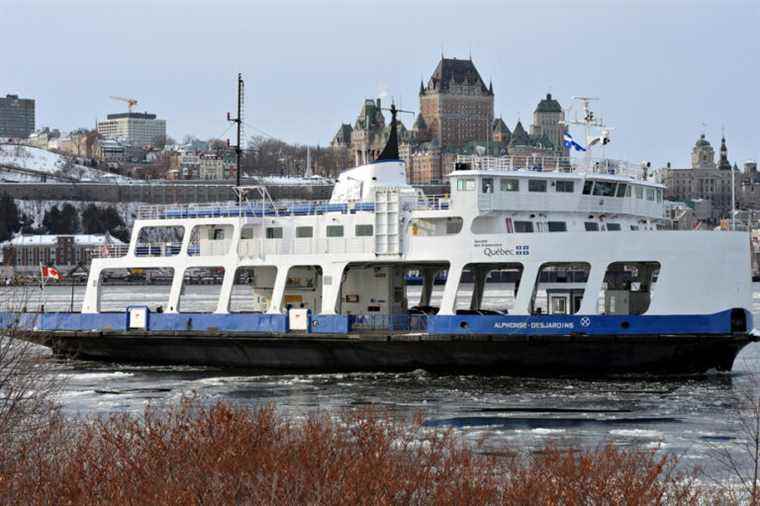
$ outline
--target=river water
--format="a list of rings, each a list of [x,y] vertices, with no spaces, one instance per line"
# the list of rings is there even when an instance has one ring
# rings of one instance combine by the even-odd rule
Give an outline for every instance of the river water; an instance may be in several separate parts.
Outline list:
[[[550,440],[565,446],[593,448],[610,441],[617,445],[659,449],[679,455],[683,463],[700,465],[715,477],[726,473],[711,456],[721,448],[732,448],[744,438],[735,416],[734,392],[760,381],[760,344],[752,344],[739,355],[732,372],[681,378],[625,377],[603,380],[518,378],[505,376],[441,375],[419,370],[407,373],[265,374],[199,367],[140,366],[50,359],[55,371],[68,379],[59,397],[66,414],[106,414],[116,412],[141,412],[146,403],[160,404],[173,401],[192,393],[206,401],[225,400],[252,406],[271,403],[286,416],[299,417],[312,412],[334,413],[343,408],[371,406],[409,417],[420,412],[428,426],[453,428],[469,440],[482,442],[488,452],[514,447],[529,451],[543,446]],[[108,303],[137,299],[148,303],[158,287],[109,287]],[[67,287],[51,287],[46,290],[46,305],[49,310],[68,310],[70,293]],[[760,322],[760,285],[755,285],[753,307],[756,322]],[[211,302],[202,294],[196,295],[198,305]],[[75,307],[82,299],[77,290]]]

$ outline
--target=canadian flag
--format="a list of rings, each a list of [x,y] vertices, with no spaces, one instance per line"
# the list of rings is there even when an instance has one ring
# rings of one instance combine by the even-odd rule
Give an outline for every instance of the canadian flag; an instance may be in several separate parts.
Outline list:
[[[53,267],[43,266],[41,268],[41,275],[43,279],[51,278],[59,281],[63,281],[63,277],[57,269]]]

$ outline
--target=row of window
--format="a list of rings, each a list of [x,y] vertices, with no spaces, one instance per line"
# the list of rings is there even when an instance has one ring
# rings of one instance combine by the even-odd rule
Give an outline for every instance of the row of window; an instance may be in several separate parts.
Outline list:
[[[369,224],[356,224],[354,232],[354,237],[369,237],[373,236],[373,225]],[[337,238],[344,237],[344,225],[327,225],[325,233],[327,238]],[[296,226],[295,233],[296,238],[314,238],[314,227],[310,226]],[[265,233],[266,239],[283,239],[283,227],[267,227]],[[251,236],[247,238],[245,232],[241,239],[252,239],[252,229]]]
[[[522,233],[545,232],[567,232],[567,222],[559,221],[536,222],[513,220],[510,218],[506,218],[506,229],[507,233]],[[584,227],[586,231],[599,231],[603,229],[607,231],[622,231],[621,223],[608,223],[602,228],[598,222],[585,222]],[[631,225],[630,228],[633,231],[639,230],[638,225]]]
[[[662,202],[663,198],[662,189],[652,188],[620,182],[586,180],[581,194],[605,197],[626,198],[632,198],[632,192],[636,199],[643,200]],[[498,189],[503,192],[520,192],[521,180],[516,178],[498,178]],[[554,180],[551,185],[556,193],[575,193],[575,180]],[[528,192],[543,193],[548,192],[549,181],[544,179],[531,179],[527,180]],[[477,188],[475,179],[468,178],[457,178],[457,191],[473,191]],[[481,179],[481,193],[493,193],[496,188],[496,178],[485,177]]]

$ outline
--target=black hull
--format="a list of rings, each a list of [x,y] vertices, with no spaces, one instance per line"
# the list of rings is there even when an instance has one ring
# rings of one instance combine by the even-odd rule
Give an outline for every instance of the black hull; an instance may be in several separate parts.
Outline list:
[[[163,335],[46,333],[34,332],[24,338],[52,348],[56,354],[90,360],[124,363],[177,364],[249,369],[317,371],[369,371],[425,369],[432,371],[469,370],[482,373],[522,376],[649,374],[698,374],[711,370],[730,371],[738,352],[756,339],[750,335],[610,336],[433,336],[425,335],[325,336],[315,337],[299,336]]]

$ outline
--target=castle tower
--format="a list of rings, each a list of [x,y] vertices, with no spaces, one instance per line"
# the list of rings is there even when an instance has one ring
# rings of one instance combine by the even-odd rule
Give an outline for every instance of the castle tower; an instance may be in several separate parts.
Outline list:
[[[378,97],[377,101],[370,99],[366,99],[361,109],[350,135],[351,135],[351,147],[355,160],[355,165],[360,165],[368,163],[372,161],[377,157],[384,147],[385,121],[381,108],[381,101]]]
[[[471,60],[448,59],[442,57],[426,86],[420,87],[420,113],[427,127],[432,141],[442,147],[460,147],[469,142],[476,141],[485,141],[490,138],[494,114],[494,98],[493,89],[486,86]]]
[[[560,103],[549,93],[538,104],[533,115],[533,123],[530,128],[531,138],[539,139],[544,137],[549,140],[556,150],[563,156],[568,156],[568,148],[564,148],[563,137],[567,131],[567,127],[563,124],[565,117]]]
[[[714,150],[711,145],[706,139],[704,132],[697,141],[692,149],[691,162],[691,167],[694,169],[712,169],[716,168],[714,159],[715,155]]]

